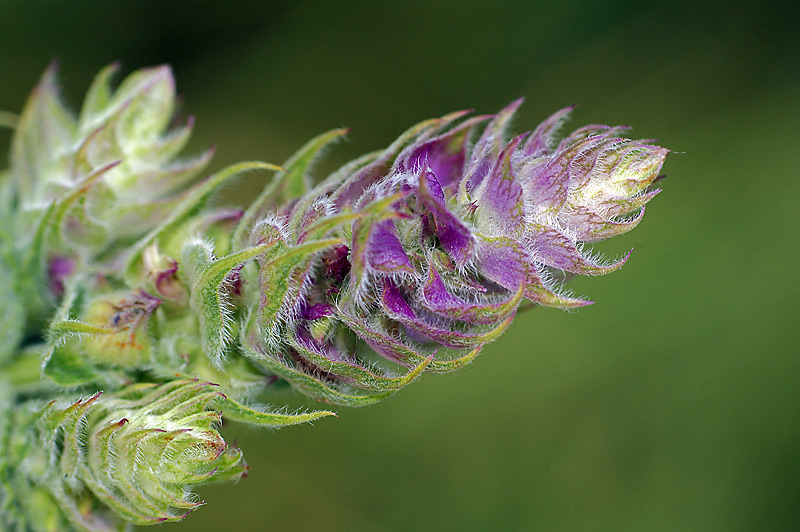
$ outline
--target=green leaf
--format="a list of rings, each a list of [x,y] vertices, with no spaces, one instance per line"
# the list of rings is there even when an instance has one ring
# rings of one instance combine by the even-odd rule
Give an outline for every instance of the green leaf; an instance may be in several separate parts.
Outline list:
[[[312,190],[303,197],[299,199],[294,209],[296,213],[301,213],[307,210],[317,199],[327,195],[339,186],[351,175],[357,171],[375,162],[384,152],[379,150],[364,155],[345,164],[327,177]]]
[[[342,391],[336,388],[333,383],[324,381],[320,378],[303,372],[290,366],[280,353],[266,354],[254,341],[252,315],[243,331],[251,331],[243,335],[240,347],[242,354],[257,366],[286,380],[302,393],[312,398],[332,404],[353,407],[358,407],[373,404],[395,392],[391,391],[375,394],[355,394]]]
[[[190,306],[197,314],[200,320],[200,338],[203,349],[210,359],[217,364],[221,363],[230,335],[229,330],[231,326],[227,300],[219,290],[231,270],[248,260],[273,248],[276,243],[272,242],[257,246],[214,260],[209,247],[205,243],[198,242],[185,246],[182,259],[190,271],[192,280]]]
[[[59,321],[53,321],[49,329],[51,342],[58,343],[62,340],[70,336],[77,334],[90,334],[94,335],[115,334],[118,330],[110,328],[98,326],[75,320],[61,320]]]
[[[422,364],[430,357],[417,352],[416,350],[395,338],[384,325],[380,323],[382,317],[365,317],[359,312],[355,310],[352,299],[344,298],[340,303],[340,311],[337,317],[349,328],[368,343],[371,348],[408,367],[414,367]],[[426,371],[433,373],[445,373],[457,370],[471,363],[478,355],[485,344],[480,344],[466,354],[445,360],[433,360],[427,363]]]
[[[229,419],[270,428],[278,428],[286,426],[310,422],[329,416],[337,416],[334,412],[324,410],[297,414],[283,414],[265,411],[255,406],[247,406],[237,402],[232,399],[226,397],[222,399],[220,407],[224,416]]]
[[[310,186],[310,177],[308,173],[312,165],[320,156],[324,148],[347,133],[348,129],[334,129],[312,139],[291,156],[282,166],[282,170],[277,173],[255,201],[247,209],[235,230],[232,242],[234,246],[239,247],[245,245],[246,232],[252,228],[258,219],[271,209],[279,205],[285,204],[308,193]]]
[[[354,394],[341,391],[320,379],[290,367],[284,362],[273,357],[262,354],[252,349],[244,347],[243,352],[252,361],[261,367],[285,380],[302,393],[312,398],[331,404],[352,407],[358,407],[376,403],[394,393],[390,391],[377,394]]]
[[[343,239],[333,238],[307,242],[294,246],[278,245],[267,255],[262,263],[259,276],[261,291],[261,301],[259,305],[259,326],[266,336],[272,336],[286,316],[286,312],[292,310],[286,308],[285,302],[291,288],[290,279],[293,269],[318,251],[343,243]]]
[[[383,392],[396,391],[406,386],[415,380],[428,366],[434,360],[434,355],[430,355],[417,366],[412,368],[404,375],[393,377],[388,376],[379,370],[371,370],[356,363],[331,360],[320,353],[316,352],[301,342],[297,341],[290,337],[289,342],[292,347],[297,350],[300,355],[325,371],[341,377],[345,377],[354,381],[356,386],[363,389]]]
[[[37,434],[30,431],[36,460],[28,460],[33,464],[42,463],[41,471],[37,471],[36,481],[58,501],[64,516],[70,520],[76,530],[97,531],[117,530],[111,511],[119,518],[140,525],[179,520],[200,503],[187,489],[192,485],[217,480],[230,480],[241,477],[247,470],[239,450],[226,444],[216,429],[221,421],[221,414],[209,409],[209,404],[224,397],[213,384],[191,380],[179,380],[160,385],[138,383],[125,387],[117,394],[96,394],[87,399],[50,402],[39,414],[34,424]],[[58,530],[73,529],[61,525]]]
[[[331,231],[342,225],[355,221],[363,217],[363,213],[352,213],[344,212],[342,213],[326,216],[314,222],[305,229],[302,236],[301,241],[306,240],[313,240],[321,238]]]

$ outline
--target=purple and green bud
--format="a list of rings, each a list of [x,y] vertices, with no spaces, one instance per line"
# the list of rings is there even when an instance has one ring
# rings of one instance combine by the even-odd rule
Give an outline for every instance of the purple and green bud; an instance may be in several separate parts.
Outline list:
[[[284,173],[277,178],[296,181],[269,187],[297,192],[279,197],[289,204],[273,207],[269,218],[255,224],[253,212],[268,210],[257,202],[242,218],[242,224],[251,224],[250,246],[269,240],[280,243],[269,255],[259,259],[260,300],[242,334],[243,353],[267,371],[276,373],[305,393],[324,401],[349,405],[365,404],[391,393],[421,371],[444,372],[461,366],[507,328],[523,298],[545,307],[572,308],[591,303],[565,294],[554,280],[553,271],[595,276],[618,269],[628,257],[606,262],[587,251],[586,244],[626,232],[640,222],[645,204],[659,191],[650,189],[668,151],[657,146],[618,137],[624,128],[585,126],[559,142],[553,135],[570,110],[559,111],[533,132],[510,138],[506,130],[519,101],[494,116],[466,118],[464,112],[417,124],[387,149],[343,168],[309,191],[304,172]],[[326,219],[331,220],[326,232],[313,231]],[[304,149],[321,150],[325,144],[319,141]],[[331,271],[331,261],[344,264]],[[334,140],[334,132],[320,138]]]

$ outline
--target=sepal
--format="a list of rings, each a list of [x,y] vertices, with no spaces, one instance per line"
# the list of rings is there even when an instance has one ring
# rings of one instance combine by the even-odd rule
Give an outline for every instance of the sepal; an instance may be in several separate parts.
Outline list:
[[[214,257],[212,247],[207,243],[198,241],[185,245],[183,252],[183,263],[187,269],[190,288],[190,307],[195,311],[200,323],[200,337],[202,348],[209,358],[217,364],[221,364],[228,346],[232,338],[231,304],[225,292],[226,280],[231,271],[250,259],[267,252],[275,246],[273,242],[266,243],[246,249],[218,259]]]

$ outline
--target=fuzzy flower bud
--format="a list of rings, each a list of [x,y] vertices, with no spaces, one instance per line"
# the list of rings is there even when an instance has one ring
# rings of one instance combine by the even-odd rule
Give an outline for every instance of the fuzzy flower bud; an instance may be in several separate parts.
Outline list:
[[[657,176],[668,150],[619,137],[624,128],[585,126],[557,143],[553,134],[570,109],[557,112],[533,132],[507,139],[506,128],[521,100],[492,117],[465,118],[460,112],[416,125],[385,150],[365,157],[342,168],[313,189],[308,188],[307,168],[320,149],[343,132],[336,131],[313,140],[284,165],[285,169],[242,219],[244,225],[274,209],[272,215],[253,225],[252,245],[271,245],[271,251],[260,259],[260,299],[242,336],[243,352],[263,368],[282,377],[307,394],[329,402],[353,405],[370,403],[406,385],[423,371],[448,372],[470,362],[483,346],[506,330],[523,298],[545,307],[572,308],[590,303],[564,294],[554,282],[551,270],[596,276],[618,269],[628,257],[610,263],[588,254],[583,245],[626,232],[636,226],[644,215],[644,205],[659,191],[647,189]],[[399,374],[385,363],[407,370]]]
[[[63,530],[72,527],[82,530],[117,530],[122,527],[118,518],[137,524],[148,524],[179,519],[201,503],[189,490],[192,485],[212,480],[227,480],[243,476],[247,470],[239,450],[229,447],[216,430],[221,420],[220,414],[206,408],[223,396],[208,384],[195,381],[174,381],[165,385],[137,384],[110,395],[98,393],[88,398],[67,404],[53,401],[38,416],[29,432],[15,435],[15,448],[5,450],[16,456],[19,466],[13,473],[19,499],[6,502],[17,509],[16,524],[26,530],[23,523],[50,523],[48,530]],[[29,498],[22,497],[28,488],[37,496]]]

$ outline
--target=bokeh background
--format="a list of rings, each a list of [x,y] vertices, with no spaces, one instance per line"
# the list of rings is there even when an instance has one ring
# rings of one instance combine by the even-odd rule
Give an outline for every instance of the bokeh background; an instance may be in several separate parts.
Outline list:
[[[465,370],[448,376],[427,376],[398,395],[370,408],[340,411],[340,417],[270,434],[231,424],[224,431],[244,448],[253,474],[242,483],[203,489],[208,506],[164,530],[387,531],[414,530],[534,531],[731,531],[800,530],[800,334],[798,324],[800,244],[800,10],[796,2],[620,1],[525,2],[475,1],[219,2],[0,0],[0,108],[17,112],[49,61],[59,59],[66,100],[76,108],[95,71],[117,59],[126,73],[144,65],[171,63],[187,112],[198,118],[192,151],[217,143],[214,169],[243,158],[281,162],[311,136],[337,126],[353,127],[349,140],[332,151],[320,174],[359,154],[385,146],[404,129],[419,120],[463,108],[492,113],[521,95],[527,99],[516,122],[518,132],[530,129],[556,109],[578,103],[571,126],[589,123],[631,124],[636,137],[655,138],[674,151],[665,164],[664,192],[651,204],[640,228],[598,249],[612,255],[635,247],[628,265],[610,277],[572,280],[570,288],[598,302],[577,312],[537,309],[519,315],[510,331]],[[230,201],[253,196],[263,184],[254,179],[229,192]]]

